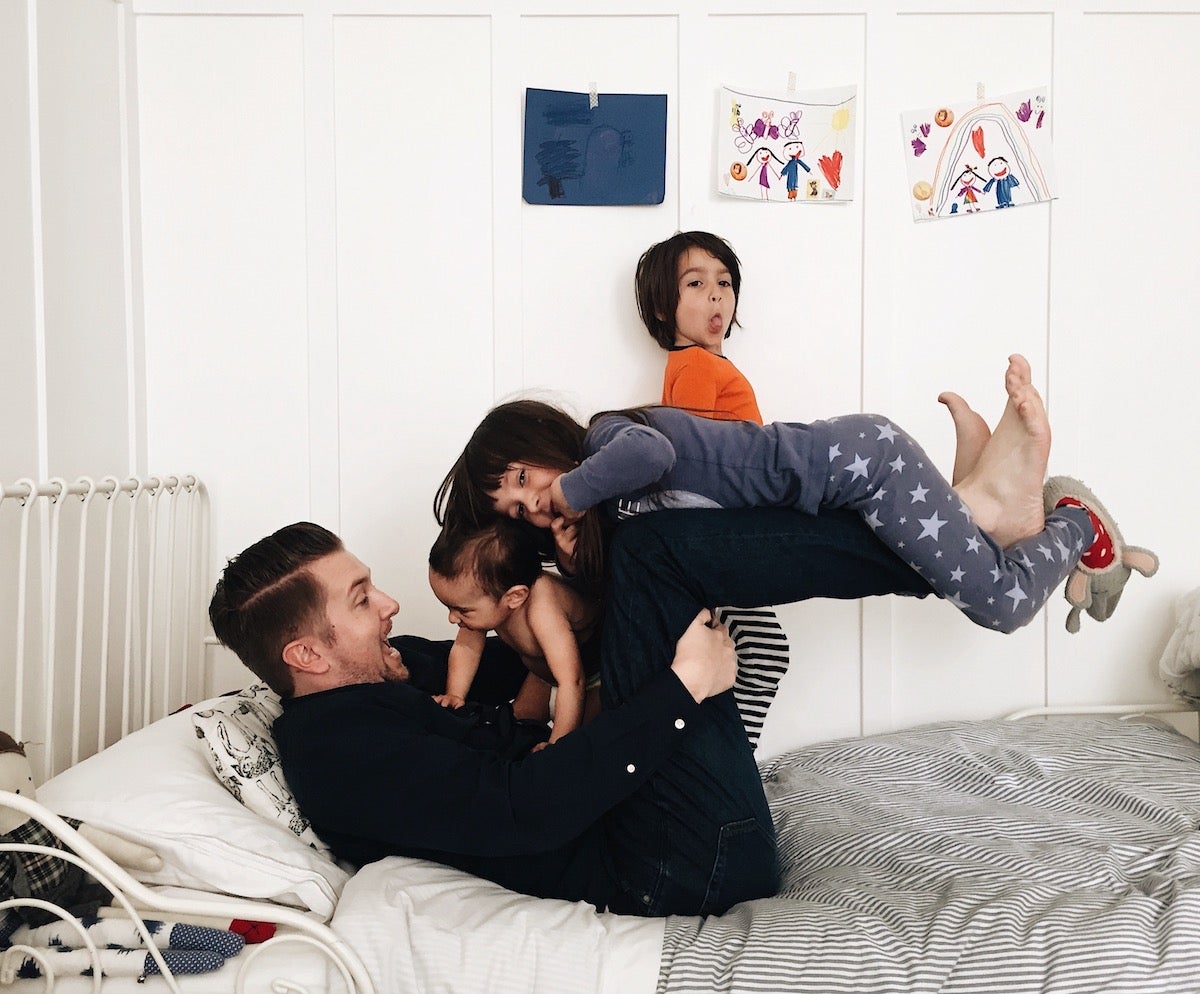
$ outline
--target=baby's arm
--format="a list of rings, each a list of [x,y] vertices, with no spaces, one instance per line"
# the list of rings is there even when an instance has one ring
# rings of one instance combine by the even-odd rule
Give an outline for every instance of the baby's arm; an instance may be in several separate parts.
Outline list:
[[[477,672],[485,643],[486,633],[472,631],[460,628],[449,654],[445,694],[435,696],[435,700],[444,707],[455,708],[463,706],[472,682]]]
[[[530,594],[527,619],[529,626],[557,686],[557,691],[553,729],[549,742],[552,744],[582,724],[586,689],[582,662],[577,641],[563,606],[554,595],[573,596],[567,588],[554,588],[548,580],[540,580],[535,583]]]

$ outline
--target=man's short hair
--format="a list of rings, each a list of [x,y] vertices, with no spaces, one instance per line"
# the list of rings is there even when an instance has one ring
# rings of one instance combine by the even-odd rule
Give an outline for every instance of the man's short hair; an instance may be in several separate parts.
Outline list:
[[[322,526],[308,522],[296,522],[260,540],[227,562],[209,603],[209,618],[218,641],[233,651],[246,666],[283,698],[291,697],[294,691],[292,672],[282,656],[284,648],[298,637],[319,632],[327,634],[326,592],[308,568],[314,561],[344,549],[339,537]]]

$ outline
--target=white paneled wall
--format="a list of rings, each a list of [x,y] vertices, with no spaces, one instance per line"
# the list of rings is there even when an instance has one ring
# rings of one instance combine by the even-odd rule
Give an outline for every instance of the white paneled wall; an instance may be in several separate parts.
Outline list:
[[[1171,599],[1197,584],[1200,542],[1179,520],[1200,475],[1186,426],[1200,351],[1188,320],[1200,304],[1191,249],[1199,209],[1185,178],[1200,141],[1191,106],[1200,3],[1171,0],[1152,13],[1131,2],[709,2],[504,0],[423,5],[407,0],[125,0],[118,18],[104,6],[106,35],[126,24],[124,112],[100,119],[130,135],[130,204],[86,229],[94,241],[125,223],[133,234],[125,273],[58,251],[49,350],[62,357],[87,331],[83,303],[61,277],[68,262],[87,274],[81,288],[128,280],[131,326],[101,339],[111,362],[131,369],[127,395],[148,465],[187,465],[206,479],[213,495],[215,565],[270,529],[305,516],[335,527],[403,605],[396,629],[449,638],[451,631],[424,581],[433,492],[479,416],[496,401],[526,391],[561,401],[576,413],[657,399],[664,357],[638,323],[632,292],[633,265],[643,248],[681,228],[709,228],[731,239],[744,264],[741,324],[727,350],[754,383],[767,418],[804,420],[850,410],[884,411],[915,434],[943,468],[952,465],[954,435],[936,394],[955,388],[994,422],[1003,406],[1002,371],[1009,352],[1024,351],[1048,400],[1056,438],[1050,469],[1084,476],[1115,510],[1128,538],[1159,550],[1165,565],[1155,581],[1135,579],[1115,620],[1068,637],[1058,597],[1042,620],[1008,639],[973,628],[945,603],[884,599],[787,607],[794,662],[763,742],[767,752],[814,739],[1044,703],[1161,698],[1154,665],[1171,629]],[[1051,204],[925,225],[911,221],[899,114],[911,108],[972,99],[981,84],[991,96],[1047,84],[1060,198]],[[527,206],[520,199],[523,94],[527,86],[585,91],[593,81],[600,91],[668,94],[667,191],[662,206],[595,208]],[[792,71],[799,87],[858,86],[856,200],[846,205],[769,205],[718,198],[711,187],[719,86],[783,90]],[[31,135],[19,101],[0,104],[0,124],[25,136],[25,152],[0,158],[3,178],[22,194],[32,160],[37,178],[70,176],[60,144]],[[19,335],[14,388],[29,397],[34,335]],[[59,23],[44,62],[62,77],[71,33]],[[58,239],[78,203],[70,198],[40,210]],[[4,318],[24,323],[37,285],[31,296],[0,296]],[[36,240],[16,227],[2,247],[21,264]],[[224,659],[217,691],[242,678]],[[71,89],[43,82],[42,101]]]

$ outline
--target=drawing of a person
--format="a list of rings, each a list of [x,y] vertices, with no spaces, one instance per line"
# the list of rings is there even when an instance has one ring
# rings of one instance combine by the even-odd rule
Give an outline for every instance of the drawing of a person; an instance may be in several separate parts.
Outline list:
[[[978,198],[980,191],[975,184],[976,180],[984,182],[983,177],[969,164],[964,169],[955,182],[959,187],[956,197],[961,198],[964,212],[977,212],[981,209],[978,205]],[[951,205],[951,213],[957,213],[958,203]]]
[[[772,158],[782,166],[783,162],[768,148],[761,145],[746,162],[747,170],[746,180],[750,180],[754,173],[750,168],[754,163],[758,163],[758,181],[761,199],[768,199],[770,184],[769,174],[773,174],[777,180],[782,177],[771,162]]]
[[[994,185],[997,202],[996,209],[1008,207],[1013,205],[1011,190],[1020,185],[1017,177],[1010,172],[1007,161],[1003,156],[996,156],[988,162],[988,170],[991,177],[984,187],[984,193],[990,192]]]
[[[797,196],[799,180],[799,172],[801,168],[807,173],[811,173],[810,167],[803,161],[802,157],[805,153],[804,143],[800,141],[793,141],[785,144],[783,148],[788,161],[782,166],[782,174],[786,182],[788,200],[795,200]]]

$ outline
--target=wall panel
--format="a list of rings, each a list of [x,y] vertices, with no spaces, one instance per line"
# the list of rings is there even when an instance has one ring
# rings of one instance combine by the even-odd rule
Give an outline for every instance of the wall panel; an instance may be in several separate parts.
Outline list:
[[[100,474],[134,470],[130,441],[133,414],[128,371],[120,113],[118,7],[81,0],[58,0],[38,3],[38,83],[46,352],[48,464],[51,472],[65,475]]]
[[[487,17],[337,17],[334,32],[337,206],[337,274],[342,531],[350,547],[370,550],[377,583],[400,599],[406,627],[450,634],[443,609],[433,598],[426,579],[425,558],[437,532],[431,509],[433,492],[493,397],[493,254],[489,53],[491,42]]]
[[[0,282],[0,346],[6,359],[0,366],[0,386],[9,404],[5,444],[0,449],[0,473],[6,479],[40,471],[39,428],[40,420],[38,350],[39,323],[35,260],[34,176],[32,171],[31,102],[36,96],[29,87],[29,33],[24,4],[0,4],[0,132],[5,138],[0,144],[0,233],[0,271],[6,275]]]
[[[950,418],[935,398],[946,388],[959,392],[994,426],[1005,405],[1003,377],[1008,354],[1023,352],[1033,365],[1035,382],[1044,392],[1047,381],[1048,303],[1051,276],[1048,261],[1052,206],[1041,204],[974,217],[917,224],[912,221],[906,199],[880,206],[895,217],[895,268],[892,275],[893,321],[887,330],[892,382],[889,413],[923,443],[932,460],[948,475],[954,463],[954,437]],[[897,600],[893,614],[893,726],[940,717],[951,700],[965,716],[992,714],[1038,699],[1042,692],[1045,625],[1040,619],[1007,638],[972,625],[949,605],[929,599],[922,602]],[[896,105],[895,146],[887,147],[885,134],[874,143],[879,156],[891,153],[904,197],[908,186],[902,167],[899,112],[940,103],[953,93],[968,102],[982,83],[986,99],[1033,85],[1052,85],[1054,18],[1042,12],[900,15],[895,22],[895,45],[910,57],[898,60],[895,92],[887,96]],[[869,350],[879,329],[871,328],[866,342]],[[986,160],[974,164],[986,176]],[[938,58],[917,57],[936,50]]]
[[[144,261],[148,463],[186,467],[206,480],[214,496],[213,536],[219,561],[280,525],[309,515],[309,460],[307,422],[309,387],[304,198],[302,24],[300,18],[141,16],[137,28],[142,234]]]
[[[1175,182],[1200,153],[1200,137],[1191,103],[1194,87],[1194,53],[1200,42],[1200,15],[1189,13],[1087,13],[1081,20],[1078,117],[1070,144],[1064,145],[1064,199],[1069,193],[1077,226],[1059,248],[1066,300],[1055,326],[1054,410],[1069,412],[1070,433],[1060,432],[1057,450],[1115,511],[1127,541],[1155,548],[1164,560],[1159,576],[1148,583],[1134,576],[1118,624],[1055,637],[1051,644],[1048,690],[1051,699],[1101,700],[1123,693],[1146,697],[1158,693],[1157,661],[1172,627],[1171,601],[1197,585],[1200,538],[1186,522],[1200,462],[1186,432],[1195,417],[1196,374],[1200,359],[1193,319],[1200,309],[1193,245],[1200,218],[1200,206],[1186,184]],[[1115,47],[1128,54],[1119,74],[1099,54]]]

